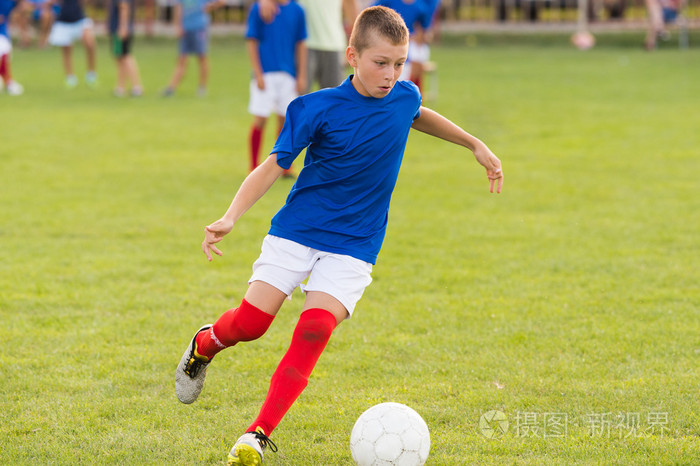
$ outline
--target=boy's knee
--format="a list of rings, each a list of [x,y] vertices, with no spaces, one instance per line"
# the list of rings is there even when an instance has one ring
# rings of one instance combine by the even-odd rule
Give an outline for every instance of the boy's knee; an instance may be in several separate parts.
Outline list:
[[[300,338],[309,343],[324,342],[328,340],[336,326],[336,318],[332,313],[323,309],[307,309],[302,313],[298,326]]]

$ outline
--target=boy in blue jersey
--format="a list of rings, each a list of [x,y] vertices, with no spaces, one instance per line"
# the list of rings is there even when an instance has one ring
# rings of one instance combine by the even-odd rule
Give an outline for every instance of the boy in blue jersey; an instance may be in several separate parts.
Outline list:
[[[265,23],[259,14],[259,5],[257,1],[250,10],[246,35],[247,48],[253,72],[253,77],[250,83],[250,98],[248,110],[254,117],[249,139],[250,149],[250,163],[251,171],[257,167],[264,129],[268,117],[273,113],[278,114],[278,129],[282,128],[287,107],[292,100],[305,91],[306,86],[307,50],[304,42],[307,36],[304,10],[296,2],[288,0],[276,0],[279,10],[271,22]]]
[[[325,89],[295,99],[289,106],[284,126],[270,156],[245,179],[224,216],[206,228],[202,248],[208,259],[222,254],[216,245],[230,231],[238,220],[271,186],[302,150],[306,149],[304,165],[284,205],[274,217],[240,307],[226,312],[212,325],[204,325],[190,341],[176,371],[176,393],[181,402],[192,404],[201,393],[208,365],[219,351],[243,341],[255,340],[265,333],[284,301],[307,277],[305,303],[289,347],[272,377],[268,393],[258,416],[235,444],[229,455],[229,464],[247,465],[260,464],[265,448],[277,449],[268,437],[306,386],[310,375],[336,326],[352,315],[356,304],[371,281],[371,272],[385,235],[390,198],[395,185],[409,132],[413,128],[468,148],[486,169],[492,191],[501,192],[503,177],[500,161],[485,144],[435,112],[421,106],[420,92],[412,82],[398,81],[408,52],[408,32],[402,19],[395,11],[382,7],[373,7],[362,11],[355,23],[345,56],[355,72],[338,87]]]
[[[172,96],[185,75],[188,55],[197,55],[199,64],[199,84],[197,93],[200,97],[205,95],[209,72],[209,65],[207,56],[209,41],[210,12],[224,5],[224,0],[179,0],[174,9],[174,21],[179,39],[179,54],[175,70],[169,84],[161,94],[165,97]]]
[[[0,0],[0,92],[4,86],[9,95],[21,95],[24,91],[23,86],[16,82],[12,77],[10,60],[12,49],[12,43],[9,33],[9,28],[10,16],[12,12],[19,4],[21,0]]]

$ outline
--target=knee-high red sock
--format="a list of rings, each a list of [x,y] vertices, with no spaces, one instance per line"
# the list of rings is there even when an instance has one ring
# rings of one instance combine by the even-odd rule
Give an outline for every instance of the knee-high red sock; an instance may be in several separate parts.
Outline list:
[[[260,149],[263,135],[263,129],[255,126],[252,126],[250,133],[250,151],[251,171],[258,166]]]
[[[263,335],[272,323],[274,316],[266,313],[249,303],[244,299],[239,308],[226,311],[214,324],[209,330],[199,333],[196,338],[198,354],[211,358],[220,351],[239,342],[255,340]]]
[[[422,92],[422,80],[420,76],[413,76],[409,79],[420,89],[418,90]]]
[[[257,427],[261,427],[267,435],[270,435],[305,388],[311,373],[326,345],[336,325],[336,318],[328,311],[316,308],[307,310],[302,313],[294,332],[290,346],[273,375],[268,393],[257,419],[249,426],[248,431],[254,431]]]
[[[9,54],[5,54],[5,55],[0,56],[0,77],[2,77],[4,81],[8,81],[7,70],[7,62],[9,59]]]

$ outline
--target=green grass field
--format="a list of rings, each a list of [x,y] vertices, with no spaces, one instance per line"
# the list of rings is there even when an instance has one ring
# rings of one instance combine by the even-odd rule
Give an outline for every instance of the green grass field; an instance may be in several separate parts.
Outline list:
[[[432,51],[439,68],[439,97],[428,104],[486,141],[503,161],[506,180],[503,194],[489,195],[486,177],[469,152],[420,134],[412,134],[390,214],[390,227],[373,279],[352,320],[339,326],[303,394],[273,435],[280,452],[265,456],[268,465],[349,465],[349,434],[358,415],[376,402],[395,401],[410,405],[424,417],[433,434],[429,465],[700,464],[700,244],[700,156],[700,112],[700,48],[681,51],[669,45],[652,54],[642,51],[640,34],[631,39],[600,38],[601,46],[584,54],[569,47],[565,37],[520,40],[488,37],[451,38]],[[99,54],[100,90],[64,90],[58,50],[16,50],[13,74],[27,89],[23,97],[0,96],[0,342],[0,461],[4,464],[222,464],[231,445],[259,410],[271,374],[287,346],[304,298],[297,292],[262,339],[222,353],[211,367],[202,398],[192,406],[180,405],[174,395],[174,369],[192,332],[239,303],[270,218],[282,203],[292,182],[280,179],[222,244],[225,256],[209,264],[200,250],[203,226],[220,217],[247,171],[247,61],[240,38],[214,40],[209,97],[197,99],[194,66],[178,95],[166,101],[158,96],[174,67],[174,43],[137,41],[135,48],[148,93],[141,99],[114,99],[110,94],[116,72],[103,42]],[[492,410],[504,412],[509,424],[506,434],[489,439],[479,428],[480,415]],[[83,49],[76,49],[76,67],[83,78]],[[273,125],[269,122],[266,147],[271,148]]]

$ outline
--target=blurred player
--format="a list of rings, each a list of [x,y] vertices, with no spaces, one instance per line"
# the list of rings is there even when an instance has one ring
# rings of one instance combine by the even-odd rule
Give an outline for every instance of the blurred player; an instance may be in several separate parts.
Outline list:
[[[9,96],[10,95],[14,96],[21,95],[24,91],[23,87],[13,79],[11,71],[11,60],[12,44],[9,32],[9,25],[10,15],[14,9],[18,6],[20,0],[0,0],[0,91],[4,86]]]
[[[306,42],[308,51],[307,70],[307,87],[305,92],[309,92],[316,81],[320,88],[335,87],[341,83],[344,78],[345,59],[344,54],[347,44],[347,37],[358,14],[357,0],[299,0],[299,4],[304,8],[307,24],[308,37]],[[270,22],[276,13],[278,8],[275,0],[259,0],[260,14],[264,21]]]
[[[96,44],[92,20],[85,16],[84,10],[81,0],[49,0],[50,5],[57,4],[61,9],[51,29],[48,40],[51,45],[60,47],[62,51],[62,58],[65,75],[65,83],[67,88],[73,88],[77,86],[78,80],[73,68],[72,57],[72,49],[75,41],[82,40],[86,51],[87,62],[86,83],[89,87],[97,86],[96,61]]]
[[[143,88],[137,62],[132,53],[135,9],[135,0],[111,0],[111,4],[109,16],[109,29],[112,52],[117,64],[117,84],[113,91],[115,96],[120,97],[125,96],[127,84],[131,86],[131,97],[140,97],[143,93]]]
[[[38,32],[38,38],[37,42],[39,47],[44,49],[48,44],[48,38],[52,25],[60,10],[59,6],[55,4],[51,4],[46,0],[28,0],[23,2],[21,14],[18,18],[18,24],[20,31],[20,43],[23,47],[27,47],[31,45],[30,29],[32,25],[36,25]]]
[[[289,0],[277,0],[278,12],[270,23],[265,23],[260,16],[258,3],[254,4],[249,14],[246,38],[248,53],[253,72],[253,78],[250,83],[250,97],[248,110],[254,117],[250,135],[250,165],[251,171],[258,166],[264,128],[268,117],[274,113],[278,118],[278,133],[282,127],[287,106],[291,101],[306,90],[307,49],[304,42],[307,36],[304,11],[297,3]],[[291,176],[289,171],[286,176]]]
[[[402,80],[412,80],[421,90],[422,86],[423,64],[429,60],[429,48],[427,42],[427,36],[432,20],[434,9],[426,0],[377,0],[374,4],[380,6],[384,6],[392,9],[398,12],[404,20],[409,31],[410,37],[408,60],[401,77]]]
[[[210,12],[224,5],[224,0],[179,0],[174,9],[174,21],[179,39],[179,54],[175,70],[169,84],[163,92],[162,96],[169,96],[173,95],[186,73],[188,55],[196,55],[199,63],[199,78],[198,95],[204,96],[206,92],[209,70],[209,65],[207,56],[209,42]]]

